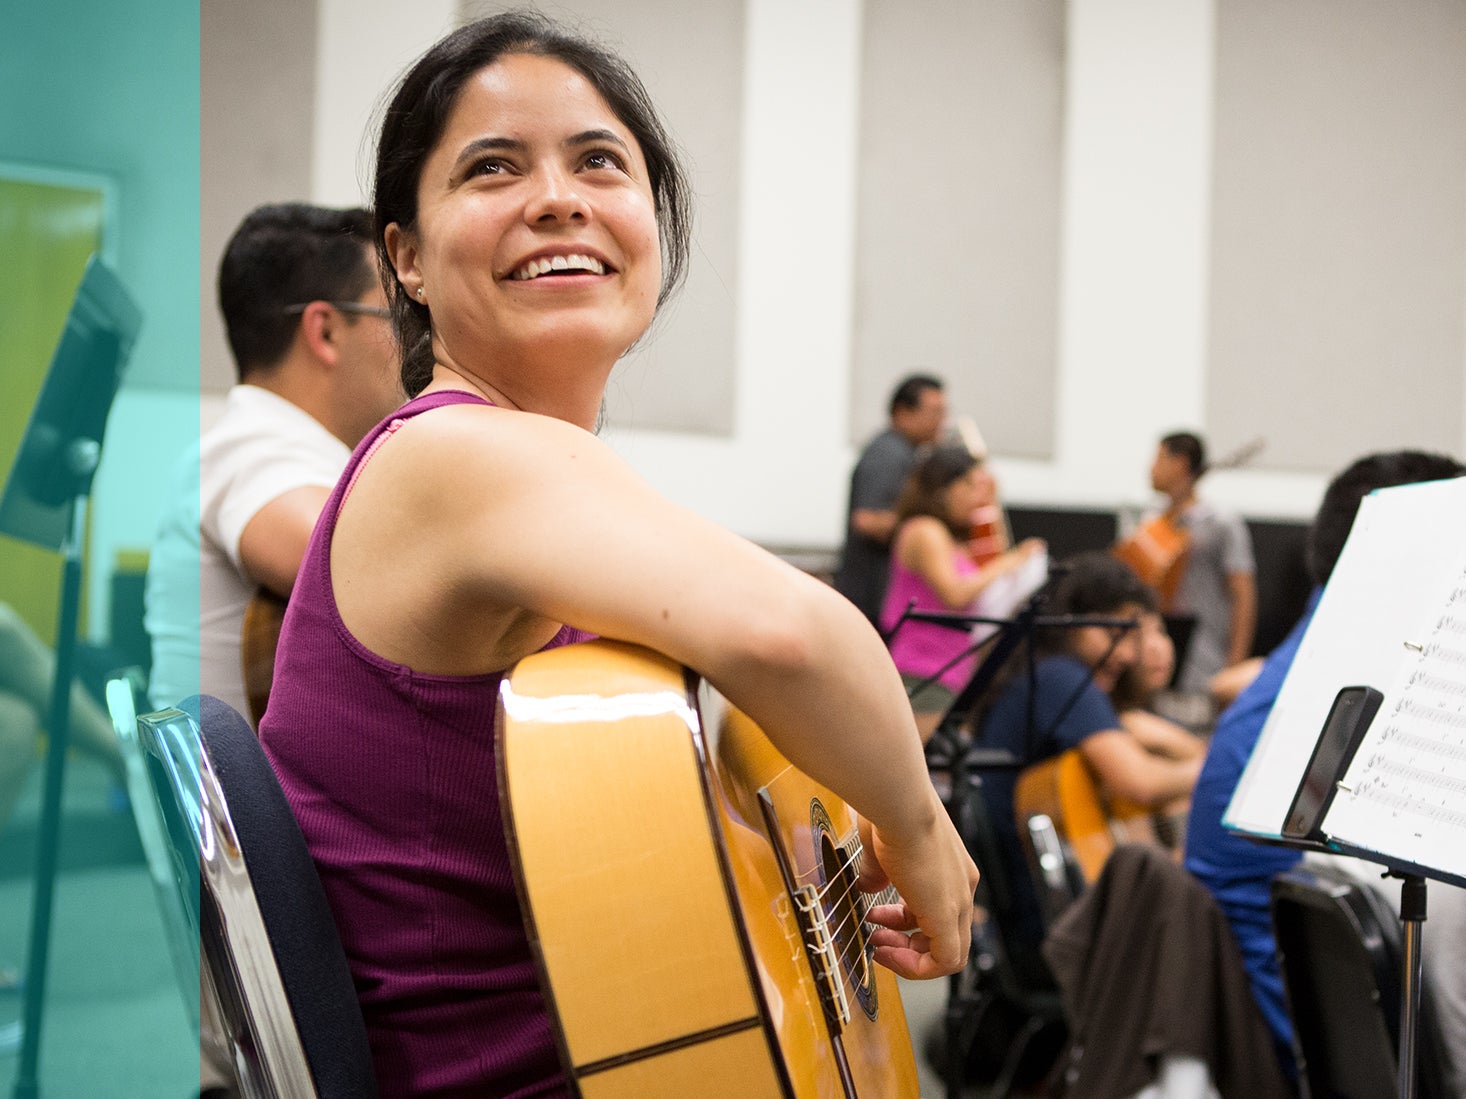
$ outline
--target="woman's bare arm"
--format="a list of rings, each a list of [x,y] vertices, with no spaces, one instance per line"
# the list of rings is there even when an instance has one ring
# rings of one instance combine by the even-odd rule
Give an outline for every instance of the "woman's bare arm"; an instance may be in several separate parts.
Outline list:
[[[917,516],[906,521],[897,534],[894,551],[901,563],[922,577],[949,609],[965,610],[994,580],[1019,568],[1030,556],[1043,548],[1043,542],[1031,539],[1004,553],[975,571],[963,574],[958,571],[953,557],[961,548],[940,521],[930,516]]]
[[[443,655],[428,638],[452,633],[476,609],[521,608],[551,625],[562,623],[653,648],[698,671],[761,727],[790,762],[846,799],[876,829],[874,852],[931,938],[930,955],[899,958],[915,977],[954,971],[965,961],[975,871],[931,786],[904,689],[880,638],[857,609],[831,589],[766,552],[658,495],[592,435],[556,419],[463,405],[408,422],[368,465],[341,517],[332,559],[333,576],[363,577],[356,591],[337,582],[343,617],[359,637],[373,621],[384,626],[384,637],[361,638],[385,656],[412,665],[416,646]],[[522,640],[535,631],[508,631],[493,654],[465,654],[463,666],[431,669],[458,675],[504,667],[539,646]],[[412,561],[392,551],[412,546]],[[353,556],[372,544],[373,558]]]
[[[1203,757],[1206,751],[1206,742],[1183,727],[1149,711],[1134,709],[1120,713],[1123,726],[1148,753],[1172,760],[1187,760]]]
[[[1093,733],[1081,742],[1080,749],[1108,792],[1145,806],[1158,807],[1190,794],[1199,775],[1204,756],[1183,760],[1174,760],[1151,754],[1126,730],[1116,729]]]

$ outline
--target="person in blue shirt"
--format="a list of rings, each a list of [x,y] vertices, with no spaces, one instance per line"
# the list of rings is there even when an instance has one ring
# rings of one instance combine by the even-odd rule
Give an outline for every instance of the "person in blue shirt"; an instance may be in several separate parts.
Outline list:
[[[1045,615],[1109,618],[1126,623],[1112,627],[1091,625],[1041,629],[1033,639],[1032,676],[1022,652],[1010,658],[991,694],[992,703],[979,711],[977,744],[1010,753],[1020,767],[1037,763],[1077,746],[1107,794],[1156,808],[1186,796],[1196,779],[1201,757],[1178,759],[1152,752],[1123,726],[1109,695],[1140,655],[1139,619],[1155,610],[1155,596],[1128,565],[1107,553],[1094,551],[1067,559],[1043,610]],[[1028,873],[1013,811],[1017,769],[994,769],[983,773],[983,792],[990,823],[1005,853],[1015,920],[1004,932],[1011,941],[1036,950],[1043,933],[1043,921]]]
[[[1373,454],[1355,461],[1331,482],[1307,537],[1307,567],[1316,586],[1302,616],[1285,640],[1269,655],[1260,673],[1218,720],[1192,799],[1186,835],[1185,865],[1216,897],[1232,928],[1251,979],[1253,992],[1274,1035],[1284,1067],[1292,1069],[1291,1025],[1287,1012],[1269,910],[1271,878],[1296,866],[1303,854],[1293,849],[1258,844],[1225,830],[1221,821],[1294,660],[1327,581],[1339,557],[1362,499],[1377,488],[1456,477],[1466,469],[1453,458],[1415,451]]]

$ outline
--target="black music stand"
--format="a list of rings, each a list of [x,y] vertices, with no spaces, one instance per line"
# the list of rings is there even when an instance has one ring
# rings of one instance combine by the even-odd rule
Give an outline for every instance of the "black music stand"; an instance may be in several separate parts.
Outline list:
[[[934,753],[952,752],[950,760],[943,760],[953,791],[960,788],[962,778],[970,771],[1022,769],[1027,764],[1006,752],[985,747],[977,740],[963,748],[961,732],[1009,659],[1038,631],[1093,626],[1122,630],[1136,629],[1137,620],[1104,616],[1051,615],[1042,613],[1055,583],[1068,571],[1064,566],[1054,566],[1044,583],[1030,596],[1012,618],[994,618],[960,613],[920,611],[909,605],[884,636],[888,643],[907,621],[920,621],[969,632],[978,626],[991,626],[992,632],[965,649],[938,672],[913,689],[914,693],[972,654],[986,649],[974,672],[939,721],[928,745],[929,764]],[[1035,654],[1031,644],[1026,650],[1030,683],[1025,734],[1029,757],[1038,732],[1036,727]],[[1083,683],[1062,708],[1056,722],[1060,722],[1082,692]]]
[[[16,1099],[33,1099],[39,1094],[37,1073],[59,838],[61,797],[69,730],[70,701],[88,504],[111,404],[142,319],[136,304],[110,269],[95,254],[89,259],[40,393],[27,424],[0,505],[0,533],[64,555],[48,725],[48,740],[22,1019],[20,1062],[13,1093]]]
[[[1330,840],[1322,826],[1336,791],[1346,788],[1343,783],[1357,750],[1379,708],[1383,696],[1369,687],[1344,687],[1335,698],[1278,838],[1264,841],[1305,851],[1356,855],[1386,866],[1387,876],[1401,879],[1400,916],[1403,930],[1398,1051],[1398,1099],[1414,1099],[1417,1091],[1417,1046],[1423,982],[1423,923],[1426,918],[1426,879],[1431,876],[1466,887],[1466,880],[1377,852]]]

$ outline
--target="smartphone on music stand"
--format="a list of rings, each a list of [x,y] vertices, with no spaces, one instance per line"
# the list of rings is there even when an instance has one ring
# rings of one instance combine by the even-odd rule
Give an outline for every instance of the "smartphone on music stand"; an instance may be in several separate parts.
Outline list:
[[[1383,699],[1382,693],[1372,687],[1355,686],[1342,688],[1335,698],[1281,830],[1283,840],[1293,846],[1327,847],[1326,837],[1321,826],[1336,793],[1338,783],[1346,772]]]

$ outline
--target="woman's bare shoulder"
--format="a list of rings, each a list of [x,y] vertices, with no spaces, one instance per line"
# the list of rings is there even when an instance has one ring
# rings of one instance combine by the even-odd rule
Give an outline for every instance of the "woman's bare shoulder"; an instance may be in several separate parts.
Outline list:
[[[394,479],[414,491],[461,497],[466,490],[487,481],[501,485],[519,475],[553,478],[557,469],[573,468],[572,463],[595,465],[615,461],[609,449],[585,429],[552,417],[488,405],[466,404],[444,407],[404,422],[392,440],[393,458],[388,462]]]
[[[953,541],[950,533],[943,523],[935,517],[927,515],[912,516],[904,521],[897,535],[897,551],[903,554],[907,552],[918,553],[946,550]]]

